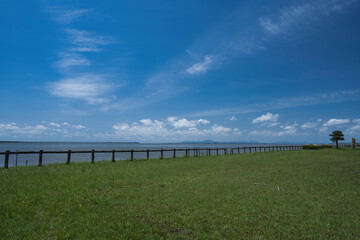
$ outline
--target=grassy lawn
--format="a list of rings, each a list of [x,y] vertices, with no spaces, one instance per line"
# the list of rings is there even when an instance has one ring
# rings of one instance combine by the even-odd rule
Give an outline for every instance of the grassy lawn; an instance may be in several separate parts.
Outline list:
[[[0,169],[0,239],[182,239],[360,239],[360,150],[341,150],[325,149],[243,154],[237,155],[167,159],[125,161],[88,163],[56,164],[39,167],[34,166]]]

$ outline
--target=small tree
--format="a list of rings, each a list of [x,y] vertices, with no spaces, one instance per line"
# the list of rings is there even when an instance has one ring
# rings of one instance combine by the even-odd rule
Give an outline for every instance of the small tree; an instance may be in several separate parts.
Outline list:
[[[332,137],[329,139],[333,142],[336,142],[336,147],[338,150],[338,141],[342,141],[346,140],[344,138],[344,133],[343,135],[342,131],[336,130],[337,131],[333,131],[332,134],[328,135]]]

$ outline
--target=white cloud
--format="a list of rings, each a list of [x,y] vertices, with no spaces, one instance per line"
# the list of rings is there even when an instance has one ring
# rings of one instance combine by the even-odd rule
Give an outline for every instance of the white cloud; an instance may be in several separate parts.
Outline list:
[[[195,121],[198,123],[203,124],[208,124],[211,122],[205,119],[200,119]]]
[[[233,130],[230,128],[224,127],[217,124],[215,124],[211,127],[213,128],[211,129],[213,134],[222,134],[231,132]]]
[[[318,126],[319,122],[307,122],[305,123],[300,127],[304,129],[315,128]]]
[[[83,125],[72,125],[70,126],[76,129],[82,129],[87,128]]]
[[[359,124],[360,124],[360,119],[353,119],[353,122]]]
[[[319,132],[324,133],[329,131],[328,127],[321,127],[319,130]]]
[[[281,127],[285,130],[282,132],[281,133],[281,134],[286,135],[292,135],[296,133],[297,131],[296,127],[299,125],[295,123],[296,124],[288,125]]]
[[[60,127],[61,125],[57,123],[51,122],[48,124],[51,126]]]
[[[83,125],[79,125],[81,124],[75,125],[70,124],[67,122],[60,123],[50,122],[49,125],[50,126],[58,128],[63,127],[69,127],[77,129],[82,129],[87,128]]]
[[[173,141],[186,140],[184,139],[191,140],[202,138],[225,136],[239,136],[242,134],[240,130],[236,128],[233,129],[216,124],[214,124],[210,127],[201,129],[197,128],[196,125],[209,123],[210,122],[204,119],[195,120],[192,122],[186,119],[186,121],[178,121],[183,119],[178,119],[175,117],[169,117],[167,122],[149,119],[143,119],[138,122],[135,122],[131,124],[125,123],[121,123],[117,124],[112,127],[114,131],[113,133],[97,134],[94,136],[113,138],[120,138],[129,140],[156,141],[164,140],[168,141],[173,140]]]
[[[169,117],[168,120],[171,125],[177,128],[185,128],[194,127],[200,124],[208,124],[211,122],[205,119],[192,120],[188,120],[184,118],[183,119],[179,119],[176,117]]]
[[[239,136],[243,134],[242,133],[238,128],[234,128],[233,131],[234,134]]]
[[[150,125],[150,121],[141,121],[142,124],[136,123],[136,122],[130,125],[126,123],[120,123],[116,125],[112,126],[115,131],[112,137],[121,137],[125,139],[138,139],[142,140],[146,139],[150,139],[154,137],[165,137],[169,136],[169,130],[161,124],[153,124],[152,120]]]
[[[339,125],[348,123],[351,121],[348,119],[331,119],[329,120],[325,123],[322,125],[326,127],[331,126]]]
[[[48,136],[57,136],[66,137],[81,136],[83,137],[88,136],[82,132],[79,132],[80,129],[84,129],[86,127],[82,125],[72,125],[68,123],[59,123],[51,122],[45,127],[46,123],[44,120],[41,124],[24,124],[10,123],[4,124],[0,123],[0,136],[5,136],[10,137],[14,139],[33,138],[44,138]]]
[[[231,121],[236,121],[238,119],[234,116],[233,116],[228,119]]]
[[[147,126],[153,125],[153,121],[150,119],[143,119],[139,121],[145,125],[149,125]]]
[[[270,127],[274,127],[280,124],[279,122],[265,122],[261,124],[261,126]]]
[[[275,122],[278,120],[279,116],[279,114],[273,114],[269,112],[267,114],[263,115],[262,115],[259,117],[258,117],[251,122],[253,123],[257,123],[270,121]]]
[[[148,126],[163,126],[164,124],[163,122],[156,120],[152,121],[154,120],[148,119],[143,119],[138,122],[141,122],[143,125]]]
[[[251,136],[277,136],[277,137],[281,136],[292,135],[298,135],[296,127],[299,125],[295,123],[296,124],[281,126],[279,127],[283,129],[278,131],[272,130],[264,130],[260,131],[258,130],[250,131],[249,134]]]
[[[349,134],[359,134],[360,132],[360,124],[358,124],[356,125],[351,127],[346,130],[346,133]]]
[[[62,97],[86,101],[90,104],[95,104],[104,103],[108,101],[108,97],[110,92],[114,90],[115,86],[106,79],[109,78],[105,75],[89,74],[83,74],[76,76],[62,79],[56,82],[49,84],[49,89],[51,94],[58,97]]]
[[[9,124],[0,124],[0,135],[11,136],[17,136],[22,135],[20,136],[29,135],[39,135],[44,133],[48,128],[45,126],[41,124],[33,125],[26,125],[20,126],[15,123],[11,123]]]
[[[203,61],[196,63],[190,67],[186,69],[186,72],[192,75],[196,75],[202,73],[203,73],[209,70],[210,66],[213,62],[213,57],[212,57],[208,55],[206,56],[205,56]]]
[[[178,118],[176,117],[168,117],[168,119],[167,120],[171,123],[176,122],[174,121]]]

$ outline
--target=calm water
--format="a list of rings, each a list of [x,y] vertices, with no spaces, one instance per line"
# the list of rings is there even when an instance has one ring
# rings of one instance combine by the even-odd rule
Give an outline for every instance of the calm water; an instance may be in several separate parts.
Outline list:
[[[238,144],[222,143],[204,143],[168,144],[156,144],[134,143],[74,143],[76,142],[68,143],[56,143],[46,142],[42,143],[38,142],[27,142],[25,143],[0,143],[0,152],[3,152],[7,150],[14,151],[37,151],[42,150],[46,151],[57,150],[62,151],[73,150],[71,151],[80,150],[110,150],[114,149],[119,150],[124,150],[139,149],[143,150],[148,149],[168,149],[203,148],[228,148],[233,147],[256,146],[277,145],[275,144],[244,144],[236,143]],[[9,166],[13,166],[36,165],[38,161],[38,154],[20,154],[18,155],[10,155]],[[67,158],[67,154],[44,154],[43,159],[43,164],[58,163],[65,163]],[[71,161],[90,161],[92,155],[88,153],[86,154],[72,154]],[[111,159],[111,153],[95,153],[95,161]],[[115,153],[116,160],[121,160],[130,159],[130,153]],[[142,159],[146,158],[146,153],[134,153],[134,159]],[[160,158],[160,152],[150,153],[150,158]],[[164,157],[172,157],[173,152],[164,152]],[[0,166],[3,166],[4,159],[4,155],[0,155]],[[176,156],[184,156],[185,152],[176,151]],[[215,155],[215,151],[211,153]],[[205,152],[199,154],[205,154]]]

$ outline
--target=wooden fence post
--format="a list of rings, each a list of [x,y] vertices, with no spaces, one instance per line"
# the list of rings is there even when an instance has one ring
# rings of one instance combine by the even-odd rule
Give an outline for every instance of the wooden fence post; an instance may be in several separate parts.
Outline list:
[[[68,149],[67,160],[66,164],[69,165],[71,160],[71,150],[69,150]]]
[[[176,158],[176,149],[174,147],[173,152],[173,158]]]
[[[257,152],[257,147],[255,145],[254,149],[254,152]]]
[[[227,148],[224,148],[224,155],[227,155]]]
[[[219,154],[219,149],[217,147],[216,151],[217,157]]]
[[[185,152],[185,157],[188,157],[188,149],[186,149]]]
[[[246,153],[246,147],[243,148],[243,153]]]
[[[112,162],[115,162],[115,150],[113,148],[112,153]]]
[[[9,158],[10,152],[8,149],[5,154],[4,164],[4,168],[7,169],[8,168]]]
[[[163,159],[163,149],[161,149],[161,159]]]
[[[41,167],[42,166],[43,154],[43,150],[41,150],[39,151],[39,155],[38,166]]]
[[[131,153],[130,160],[133,161],[134,155],[133,157],[134,150],[132,148]]]
[[[95,158],[95,150],[92,150],[91,153],[91,163],[94,164]]]
[[[149,160],[149,149],[147,149],[147,160]]]

